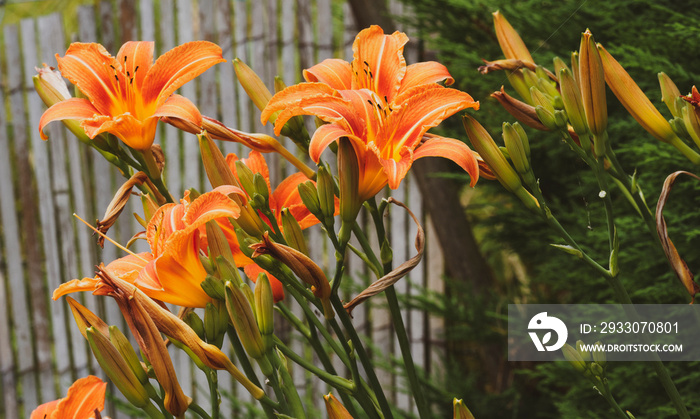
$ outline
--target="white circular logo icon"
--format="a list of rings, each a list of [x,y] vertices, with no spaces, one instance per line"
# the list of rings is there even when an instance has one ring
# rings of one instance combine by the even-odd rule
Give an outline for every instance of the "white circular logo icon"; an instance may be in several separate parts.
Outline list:
[[[568,337],[568,331],[564,322],[557,318],[552,316],[547,316],[547,312],[541,312],[532,317],[528,325],[528,330],[549,330],[540,340],[536,332],[528,332],[531,338],[538,351],[555,351],[564,346]],[[552,340],[552,331],[557,334],[557,339],[555,343],[550,345],[546,345]]]

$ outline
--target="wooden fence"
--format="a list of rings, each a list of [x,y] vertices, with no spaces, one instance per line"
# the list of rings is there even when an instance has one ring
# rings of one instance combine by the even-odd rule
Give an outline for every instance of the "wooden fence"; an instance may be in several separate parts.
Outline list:
[[[119,250],[108,244],[100,250],[88,229],[75,223],[73,212],[91,221],[100,217],[122,179],[97,153],[75,140],[58,122],[49,126],[49,142],[41,141],[36,127],[45,106],[34,92],[31,79],[41,62],[56,66],[54,54],[63,54],[71,41],[100,42],[113,54],[126,39],[155,40],[158,54],[189,40],[204,39],[219,43],[228,62],[218,65],[181,89],[181,93],[195,102],[203,113],[245,131],[271,132],[259,123],[259,114],[236,81],[230,59],[237,57],[250,64],[272,88],[273,76],[279,74],[288,85],[301,80],[301,70],[328,57],[352,58],[351,44],[357,31],[347,3],[334,0],[106,0],[78,8],[78,33],[68,31],[59,13],[30,19],[1,28],[4,41],[0,47],[0,153],[0,208],[2,239],[0,246],[0,385],[0,419],[26,418],[36,405],[63,396],[74,379],[93,373],[102,376],[64,301],[51,302],[50,294],[61,282],[93,274],[95,264],[122,256]],[[195,137],[161,124],[158,138],[167,157],[167,184],[176,197],[187,187],[207,190]],[[441,290],[442,257],[428,220],[423,213],[416,183],[407,178],[393,196],[409,205],[428,226],[428,249],[423,264],[398,284],[398,293],[409,293],[425,287]],[[440,320],[414,310],[403,311],[413,345],[414,359],[427,370],[436,371],[442,326]],[[354,323],[379,350],[374,356],[400,355],[381,296],[355,311]],[[173,358],[184,390],[206,409],[209,402],[205,376],[191,364],[182,351],[173,351]],[[404,212],[391,213],[390,233],[397,264],[411,256],[416,229]],[[315,418],[323,415],[321,396],[328,389],[298,367],[292,374]],[[224,392],[224,417],[232,417],[235,411],[244,417],[250,397],[222,374],[219,381]],[[409,413],[413,408],[402,378],[387,370],[379,375],[392,401]],[[126,327],[115,303],[86,295],[80,297],[86,306],[126,332]],[[326,266],[335,258],[316,227],[309,232],[312,257]],[[133,218],[123,215],[109,234],[123,244],[139,229]],[[354,293],[370,279],[357,258],[350,261]],[[268,155],[273,185],[284,177],[288,168],[274,155]],[[123,398],[111,391],[108,415],[115,419],[131,416],[115,408]],[[237,144],[222,144],[224,152],[243,152]],[[301,341],[292,341],[293,349],[308,355]],[[137,200],[132,200],[131,212],[142,213]],[[392,4],[392,12],[402,13],[402,5]],[[414,57],[410,49],[406,51],[410,62]]]

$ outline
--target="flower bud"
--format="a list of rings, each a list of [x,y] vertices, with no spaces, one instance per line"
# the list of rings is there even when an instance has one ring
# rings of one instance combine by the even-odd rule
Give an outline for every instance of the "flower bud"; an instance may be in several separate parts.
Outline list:
[[[269,198],[269,194],[270,192],[268,184],[264,177],[261,173],[256,173],[254,176],[254,180],[255,192],[260,195],[263,199],[266,207],[268,206]]]
[[[549,129],[542,124],[538,118],[534,107],[524,102],[518,100],[505,93],[504,87],[502,85],[500,92],[495,92],[490,95],[492,97],[499,101],[502,107],[512,115],[515,119],[530,127],[542,131],[548,131]]]
[[[517,93],[527,104],[532,105],[532,101],[529,92],[529,86],[525,79],[521,70],[513,72],[507,72],[506,75],[509,82],[514,89]]]
[[[90,327],[93,327],[105,336],[109,334],[109,326],[100,318],[88,309],[71,297],[66,297],[66,301],[67,301],[71,310],[79,330],[83,336],[87,339],[87,336],[85,330]]]
[[[538,87],[539,81],[539,79],[535,72],[532,71],[528,69],[523,69],[522,72],[524,79],[525,82],[528,88],[528,89],[532,89],[534,87]]]
[[[339,138],[337,155],[338,161],[339,187],[340,191],[339,195],[340,199],[340,213],[343,223],[353,224],[362,205],[362,201],[359,195],[359,165],[356,153],[351,142],[347,137]],[[334,200],[332,204],[334,207]]]
[[[698,147],[700,147],[700,119],[691,104],[684,101],[681,110],[682,119],[683,123],[683,127],[687,133],[689,137],[693,140]]]
[[[463,116],[463,123],[468,136],[472,144],[481,157],[483,158],[492,170],[494,174],[501,184],[508,190],[512,192],[522,187],[520,179],[516,173],[507,161],[490,135],[475,119],[468,115]]]
[[[215,261],[217,257],[221,257],[226,260],[235,265],[233,254],[229,242],[219,224],[213,220],[206,222],[205,225],[209,259]]]
[[[298,187],[299,194],[302,201],[306,207],[319,221],[323,221],[323,216],[320,209],[320,203],[316,186],[312,181],[308,181],[299,184]]]
[[[131,344],[123,333],[115,326],[109,326],[109,337],[111,342],[118,351],[138,380],[143,384],[148,383],[149,379],[146,370],[140,360]]]
[[[290,247],[276,243],[270,239],[267,231],[263,236],[262,241],[251,246],[254,251],[252,257],[254,258],[260,255],[270,255],[284,264],[300,279],[311,286],[311,289],[314,295],[321,300],[324,308],[324,314],[328,320],[334,316],[334,312],[330,303],[331,288],[327,278],[319,266],[315,263],[307,256],[297,250]]]
[[[566,68],[562,68],[558,73],[560,82],[561,93],[561,97],[570,123],[577,135],[582,136],[588,136],[589,132],[579,87],[576,83],[570,71]]]
[[[670,77],[664,73],[658,73],[658,77],[662,94],[662,100],[666,105],[669,110],[674,117],[682,117],[682,109],[678,105],[678,99],[681,95],[680,91]]]
[[[321,165],[318,170],[317,181],[317,185],[318,197],[320,205],[320,211],[323,216],[324,225],[328,227],[334,225],[335,203],[334,182],[331,174],[327,167]]]
[[[273,322],[274,312],[274,298],[269,279],[265,273],[261,273],[258,277],[256,282],[254,295],[255,303],[256,320],[262,337],[264,346],[267,352],[273,345],[272,336],[274,332],[274,326]]]
[[[219,309],[212,303],[207,303],[204,312],[204,319],[203,323],[204,333],[207,342],[219,347],[220,347],[228,324],[228,322],[224,323],[225,324],[220,323]]]
[[[200,317],[194,311],[190,311],[183,319],[187,324],[197,335],[200,339],[205,340],[205,333],[204,324]]]
[[[570,363],[578,372],[583,373],[587,368],[586,364],[580,353],[574,348],[570,344],[565,344],[562,350],[564,356],[566,360],[570,362]]]
[[[581,355],[581,357],[584,361],[585,362],[590,362],[592,358],[591,359],[591,354],[588,350],[584,350],[584,342],[581,340],[577,340],[576,343],[576,348],[577,352]]]
[[[474,419],[474,416],[463,402],[462,399],[453,398],[453,419]]]
[[[266,106],[272,97],[272,95],[258,75],[247,65],[236,57],[233,61],[234,69],[239,82],[258,109],[262,111]],[[278,113],[269,119],[272,123],[277,118]]]
[[[591,372],[593,376],[601,378],[604,377],[605,373],[603,367],[598,364],[594,362],[592,362],[589,367]]]
[[[602,65],[605,70],[605,78],[607,83],[611,90],[627,110],[641,126],[656,138],[663,142],[671,143],[677,139],[676,135],[668,122],[655,107],[634,81],[619,63],[609,54],[605,48],[600,45],[598,47],[602,61]]]
[[[223,155],[218,147],[214,142],[208,132],[204,131],[203,133],[197,135],[199,142],[200,152],[202,159],[204,168],[210,183],[215,188],[224,185],[228,185],[239,186],[235,178]]]
[[[539,119],[542,123],[544,125],[550,130],[554,130],[558,129],[557,121],[556,120],[554,114],[543,107],[544,106],[536,105],[535,110]]]
[[[49,107],[55,104],[72,98],[64,80],[59,72],[45,65],[41,68],[35,68],[38,74],[32,77],[35,89],[44,103]],[[81,127],[79,120],[62,120],[63,124],[83,143],[88,144],[92,141]]]
[[[236,172],[241,185],[248,195],[248,196],[252,197],[257,190],[255,182],[255,175],[250,168],[240,160],[235,162]]]
[[[506,58],[511,59],[518,59],[534,63],[534,61],[522,39],[502,14],[498,11],[493,13],[493,14],[496,33],[499,44]]]
[[[582,100],[587,122],[589,129],[593,136],[594,150],[596,156],[604,156],[607,148],[607,135],[604,135],[607,128],[607,108],[605,92],[605,80],[608,74],[604,74],[603,66],[600,55],[597,49],[592,35],[590,31],[586,30],[582,36],[579,57],[579,84],[581,91]]]
[[[258,362],[265,375],[268,376],[271,372],[271,367],[265,356],[265,348],[252,308],[248,299],[240,287],[235,286],[230,282],[226,282],[226,306],[233,325],[240,340],[247,354]]]
[[[536,87],[530,87],[530,92],[532,99],[533,103],[535,107],[540,106],[553,115],[555,110],[553,104],[553,98],[549,95],[540,90]]]
[[[605,351],[601,350],[596,350],[592,352],[592,358],[595,363],[599,365],[604,369],[607,362]],[[601,349],[603,348],[603,344],[599,341],[598,341],[594,343],[594,346]]]
[[[338,401],[336,397],[330,393],[327,395],[323,396],[329,419],[353,419],[353,418],[344,406]]]
[[[288,245],[303,253],[308,255],[309,253],[301,227],[295,217],[293,216],[288,208],[284,208],[281,213],[282,226],[284,238]]]
[[[508,152],[515,168],[527,185],[534,184],[535,179],[531,169],[529,155],[529,145],[526,135],[523,139],[519,133],[510,123],[503,123],[503,133],[502,135]]]
[[[139,408],[144,407],[149,401],[149,397],[146,390],[122,356],[108,338],[98,331],[93,326],[86,330],[87,339],[93,353],[101,368],[115,385],[131,404]]]
[[[562,59],[558,57],[553,58],[554,72],[557,75],[559,75],[561,70],[563,69],[567,69],[568,71],[568,68]],[[559,80],[561,81],[560,77]]]

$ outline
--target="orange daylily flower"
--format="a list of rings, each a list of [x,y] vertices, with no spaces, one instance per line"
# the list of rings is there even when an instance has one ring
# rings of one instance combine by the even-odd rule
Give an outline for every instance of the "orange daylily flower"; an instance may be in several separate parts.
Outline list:
[[[406,66],[402,50],[408,39],[405,34],[398,32],[386,36],[380,27],[373,26],[360,32],[353,43],[354,58],[352,64],[336,59],[327,60],[303,72],[308,82],[289,87],[273,96],[261,116],[263,124],[276,112],[280,111],[275,124],[275,132],[279,135],[284,124],[293,116],[306,114],[313,115],[328,123],[317,129],[311,141],[309,153],[316,163],[327,146],[342,137],[349,137],[357,154],[360,169],[359,194],[362,201],[372,197],[388,184],[392,189],[396,189],[416,159],[431,156],[445,157],[454,161],[470,174],[472,187],[478,178],[479,170],[476,156],[467,145],[458,140],[436,136],[424,136],[428,130],[455,113],[469,107],[478,109],[479,104],[466,93],[444,87],[436,83],[444,80],[449,86],[453,81],[445,67],[435,62],[426,62]]]
[[[182,119],[198,126],[202,126],[202,117],[195,105],[187,99],[172,93],[214,65],[223,61],[221,47],[209,42],[199,41],[181,45],[164,54],[153,63],[154,42],[127,42],[121,48],[116,58],[111,56],[102,45],[94,43],[72,43],[64,57],[57,56],[58,66],[63,76],[69,79],[89,99],[73,98],[59,102],[49,108],[41,117],[39,128],[42,138],[46,139],[43,129],[49,122],[68,119],[79,120],[87,135],[92,138],[103,132],[109,132],[117,136],[128,146],[138,150],[148,150],[154,141],[158,117],[172,117]]]
[[[200,285],[205,279],[207,274],[199,258],[200,254],[206,254],[206,245],[202,246],[202,239],[205,235],[205,225],[208,221],[215,220],[221,225],[229,224],[228,229],[232,230],[228,218],[237,218],[240,214],[240,207],[228,197],[230,193],[244,194],[239,188],[231,186],[222,186],[191,201],[187,192],[180,204],[167,204],[159,208],[149,222],[146,234],[152,252],[129,255],[111,262],[104,269],[119,278],[134,285],[152,298],[184,307],[203,307],[212,300],[202,289]],[[66,294],[79,291],[95,291],[99,278],[88,278],[73,280],[63,284],[54,291],[53,298],[55,300]]]
[[[273,191],[270,185],[269,169],[265,160],[261,153],[253,150],[249,154],[247,159],[240,159],[253,173],[260,173],[265,180],[268,187],[270,209],[277,219],[278,224],[282,229],[281,215],[282,209],[287,208],[303,230],[317,224],[319,220],[309,211],[303,203],[298,191],[298,185],[310,180],[303,173],[299,172],[292,174],[282,181]],[[239,248],[235,233],[223,230],[229,241],[237,266],[243,267],[246,274],[251,280],[256,281],[259,274],[264,273],[268,276],[273,292],[273,296],[275,303],[285,298],[282,283],[272,275],[255,264],[252,259],[245,257]],[[238,178],[235,162],[239,160],[238,156],[232,153],[226,156],[226,160],[234,175]],[[270,221],[261,214],[262,217],[269,225]],[[339,209],[338,202],[336,202],[336,213]],[[239,258],[244,259],[239,262]]]
[[[95,417],[94,410],[101,411],[104,409],[105,394],[107,383],[93,375],[76,380],[69,389],[66,397],[40,405],[32,413],[30,419],[83,419]]]

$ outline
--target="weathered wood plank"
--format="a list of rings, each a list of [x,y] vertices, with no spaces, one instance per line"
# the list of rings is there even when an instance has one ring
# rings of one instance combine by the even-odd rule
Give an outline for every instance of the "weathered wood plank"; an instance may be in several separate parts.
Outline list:
[[[220,100],[221,121],[228,126],[232,127],[236,127],[237,123],[236,94],[236,86],[237,82],[234,75],[233,63],[234,53],[233,36],[234,32],[232,27],[233,13],[229,0],[217,0],[216,20],[217,28],[217,38],[219,46],[222,48],[223,56],[228,62],[218,65],[219,77],[219,88],[218,92]],[[223,142],[222,147],[222,151],[225,155],[229,153],[235,153],[238,149],[237,144],[232,142]]]
[[[140,27],[140,34],[139,39],[145,41],[155,41],[156,39],[155,33],[156,29],[156,20],[154,12],[154,4],[153,0],[139,0],[139,12],[141,24]]]
[[[248,2],[234,1],[233,5],[235,24],[234,23],[235,35],[235,56],[248,65],[252,65],[249,59],[248,46]],[[237,128],[246,132],[250,132],[252,119],[250,108],[251,107],[250,100],[239,82],[236,87],[237,89],[237,107],[238,113]],[[240,158],[242,156],[243,148],[239,145],[236,152]]]
[[[66,131],[61,124],[57,123],[52,127],[53,141],[37,145],[48,149],[51,160],[51,171],[52,187],[55,204],[55,217],[57,224],[62,267],[61,276],[54,278],[49,278],[49,292],[53,291],[53,286],[78,277],[78,263],[74,225],[73,208],[70,201],[70,195],[71,183],[66,166],[66,140],[75,141],[74,137],[66,139]],[[70,338],[72,357],[67,357],[68,362],[72,361],[72,371],[69,364],[65,370],[60,369],[61,363],[57,358],[57,367],[59,376],[60,394],[64,394],[72,383],[72,372],[79,377],[87,375],[87,352],[86,341],[78,331],[66,306],[65,300],[49,303],[62,306],[66,324],[61,325],[54,321],[54,333],[66,333]],[[40,37],[39,41],[41,50],[40,61],[56,67],[55,52],[65,49],[65,42],[62,30],[62,22],[59,14],[54,14],[37,19],[37,23],[46,36]]]
[[[182,171],[184,176],[185,187],[189,188],[193,187],[202,191],[201,159],[195,156],[199,156],[199,147],[196,137],[190,134],[184,134],[184,158]],[[180,44],[194,40],[193,18],[197,16],[193,6],[192,0],[177,0],[177,42]],[[196,100],[196,81],[192,81],[181,88],[181,94],[191,100]],[[176,201],[181,196],[175,196]]]
[[[16,364],[13,357],[12,338],[13,331],[19,339],[24,332],[13,327],[12,319],[17,310],[9,310],[17,304],[14,298],[16,292],[14,288],[20,288],[23,294],[22,286],[24,275],[16,210],[16,199],[13,181],[11,159],[9,153],[0,153],[0,193],[5,199],[0,200],[0,218],[3,228],[3,237],[2,246],[4,253],[0,252],[1,264],[6,267],[6,275],[0,269],[0,304],[2,308],[0,320],[0,375],[2,375],[3,403],[5,418],[19,417],[19,400],[16,387],[18,382],[15,376]],[[0,85],[0,132],[0,149],[5,150],[11,150],[10,145],[5,107],[5,93]]]
[[[181,157],[182,145],[181,132],[175,128],[166,124],[162,124],[161,134],[163,135],[162,145],[166,156],[165,174],[167,185],[171,194],[175,197],[180,197],[183,191]],[[175,18],[174,14],[175,6],[174,0],[160,0],[160,28],[159,32],[161,39],[161,44],[158,49],[160,55],[175,47]]]
[[[316,44],[318,48],[317,51],[317,62],[320,62],[328,58],[332,58],[333,54],[333,33],[331,0],[317,0],[316,6],[317,10],[317,15],[315,21],[317,28],[317,32],[318,36]]]
[[[19,176],[25,186],[20,190],[22,203],[21,222],[23,227],[20,231],[22,242],[26,244],[27,256],[38,262],[41,258],[41,251],[33,243],[38,245],[36,227],[36,196],[30,187],[33,178],[29,155],[30,145],[27,135],[27,123],[24,119],[25,114],[21,60],[19,47],[20,43],[19,32],[17,26],[7,26],[5,30],[5,46],[7,53],[7,63],[14,63],[7,68],[7,80],[13,119],[12,124]],[[48,323],[45,311],[42,316],[37,311],[32,299],[28,301],[25,292],[25,278],[17,278],[12,281],[19,281],[18,291],[13,287],[13,316],[18,339],[18,367],[23,390],[24,409],[32,409],[41,401],[36,385],[36,366],[33,361],[35,354],[32,345],[34,332],[30,320],[30,315],[36,315],[43,332],[48,333]],[[39,275],[29,286],[28,292],[32,293],[32,286],[43,279],[40,263],[27,264],[29,277],[33,274]],[[42,346],[47,347],[47,340],[42,339]],[[42,299],[41,307],[46,308]],[[18,308],[14,307],[15,301]]]

